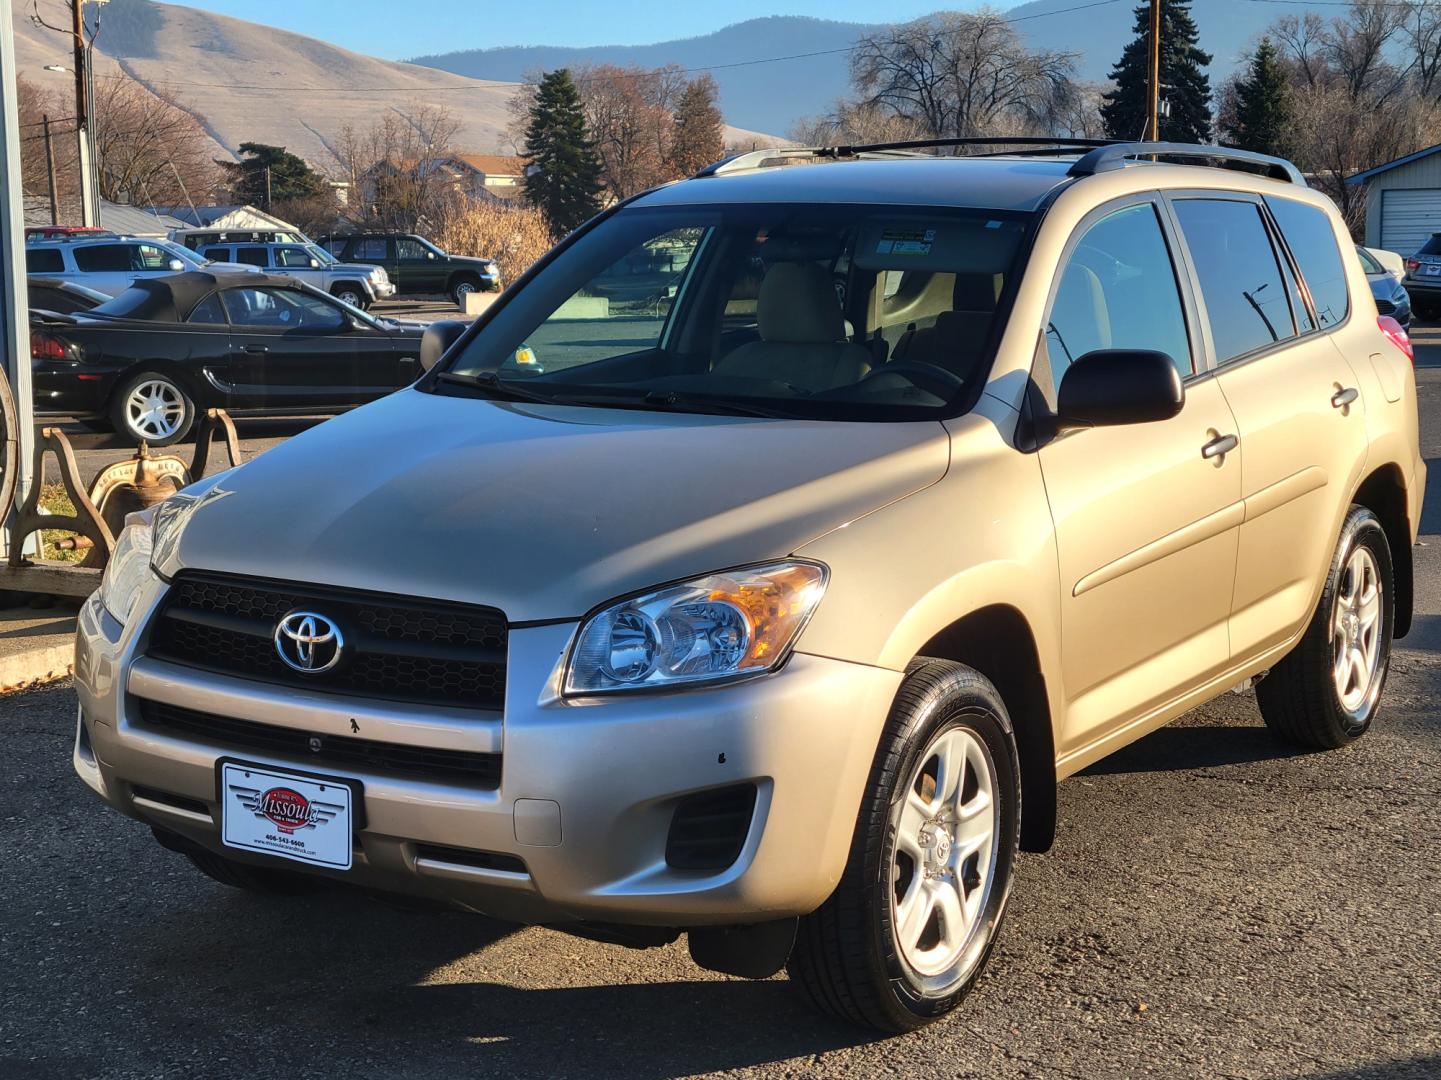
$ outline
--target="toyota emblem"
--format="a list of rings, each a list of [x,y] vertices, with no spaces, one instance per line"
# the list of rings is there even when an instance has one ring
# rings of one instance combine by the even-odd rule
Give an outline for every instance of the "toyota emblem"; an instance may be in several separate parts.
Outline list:
[[[344,647],[344,638],[338,626],[326,616],[307,611],[294,611],[284,616],[276,626],[273,637],[276,650],[281,660],[292,669],[305,674],[320,674],[333,668],[340,660]]]

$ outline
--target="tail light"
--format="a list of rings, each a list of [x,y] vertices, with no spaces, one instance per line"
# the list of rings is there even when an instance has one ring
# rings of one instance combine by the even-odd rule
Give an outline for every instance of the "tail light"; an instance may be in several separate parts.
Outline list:
[[[1377,320],[1378,326],[1385,336],[1414,363],[1414,349],[1406,331],[1391,315],[1380,315]]]
[[[53,335],[40,331],[32,330],[30,337],[30,354],[32,360],[53,361],[62,361],[67,358],[65,344]]]
[[[1408,274],[1415,274],[1421,265],[1418,259],[1413,257],[1405,259],[1405,266]]]

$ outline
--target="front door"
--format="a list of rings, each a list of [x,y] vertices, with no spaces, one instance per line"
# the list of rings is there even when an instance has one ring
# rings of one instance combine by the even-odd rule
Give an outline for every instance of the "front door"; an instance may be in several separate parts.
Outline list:
[[[399,237],[394,240],[395,248],[395,264],[398,268],[401,282],[400,289],[407,293],[446,293],[448,269],[442,259],[432,250],[413,238]]]
[[[1052,403],[1069,363],[1094,350],[1114,348],[1156,349],[1171,355],[1185,381],[1185,403],[1179,414],[1168,421],[1071,431],[1038,451],[1058,542],[1063,673],[1067,712],[1057,749],[1062,758],[1079,752],[1221,673],[1229,661],[1227,626],[1242,509],[1239,456],[1226,441],[1235,431],[1232,415],[1216,381],[1192,358],[1202,355],[1188,334],[1187,307],[1170,254],[1171,237],[1157,204],[1145,201],[1106,209],[1078,229],[1058,276],[1036,378]]]
[[[1367,439],[1357,380],[1327,331],[1346,319],[1349,301],[1345,273],[1329,217],[1318,208],[1283,198],[1268,200],[1276,214],[1271,218],[1258,199],[1215,195],[1177,199],[1172,202],[1201,289],[1220,386],[1236,418],[1242,447],[1241,474],[1247,517],[1242,527],[1231,626],[1232,651],[1239,659],[1257,655],[1297,634],[1309,618],[1337,539],[1340,523],[1365,459]],[[1291,249],[1275,242],[1277,222]]]
[[[379,329],[357,327],[349,313],[327,298],[297,289],[278,287],[238,287],[225,290],[223,297],[231,323],[230,395],[235,409],[296,411],[312,407],[318,412],[371,401],[403,385],[400,360],[389,336]]]

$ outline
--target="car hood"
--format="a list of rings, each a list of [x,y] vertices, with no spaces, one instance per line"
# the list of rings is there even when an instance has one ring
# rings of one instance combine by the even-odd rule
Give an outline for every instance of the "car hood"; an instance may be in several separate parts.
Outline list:
[[[940,479],[948,468],[949,443],[942,425],[796,421],[523,404],[429,394],[408,389],[307,431],[224,476],[191,516],[166,573],[184,567],[496,606],[513,621],[575,618],[611,598],[721,568],[785,556],[815,538]]]

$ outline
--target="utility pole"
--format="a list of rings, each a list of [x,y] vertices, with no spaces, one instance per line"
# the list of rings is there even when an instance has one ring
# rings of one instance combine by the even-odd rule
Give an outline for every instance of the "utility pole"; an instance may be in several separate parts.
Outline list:
[[[265,191],[265,206],[267,213],[271,209],[272,199],[271,173],[272,171],[270,166],[264,167]]]
[[[48,191],[50,209],[51,225],[59,225],[59,213],[55,169],[54,153],[49,119],[47,115],[43,115],[42,120],[46,159]]]
[[[88,68],[90,57],[86,42],[83,12],[84,0],[71,0],[78,156],[82,213],[82,224],[89,226],[98,225],[98,210],[94,195],[94,175],[92,157]]]
[[[1159,115],[1160,81],[1159,65],[1160,53],[1160,0],[1150,0],[1149,69],[1146,138],[1153,141],[1159,140]]]

